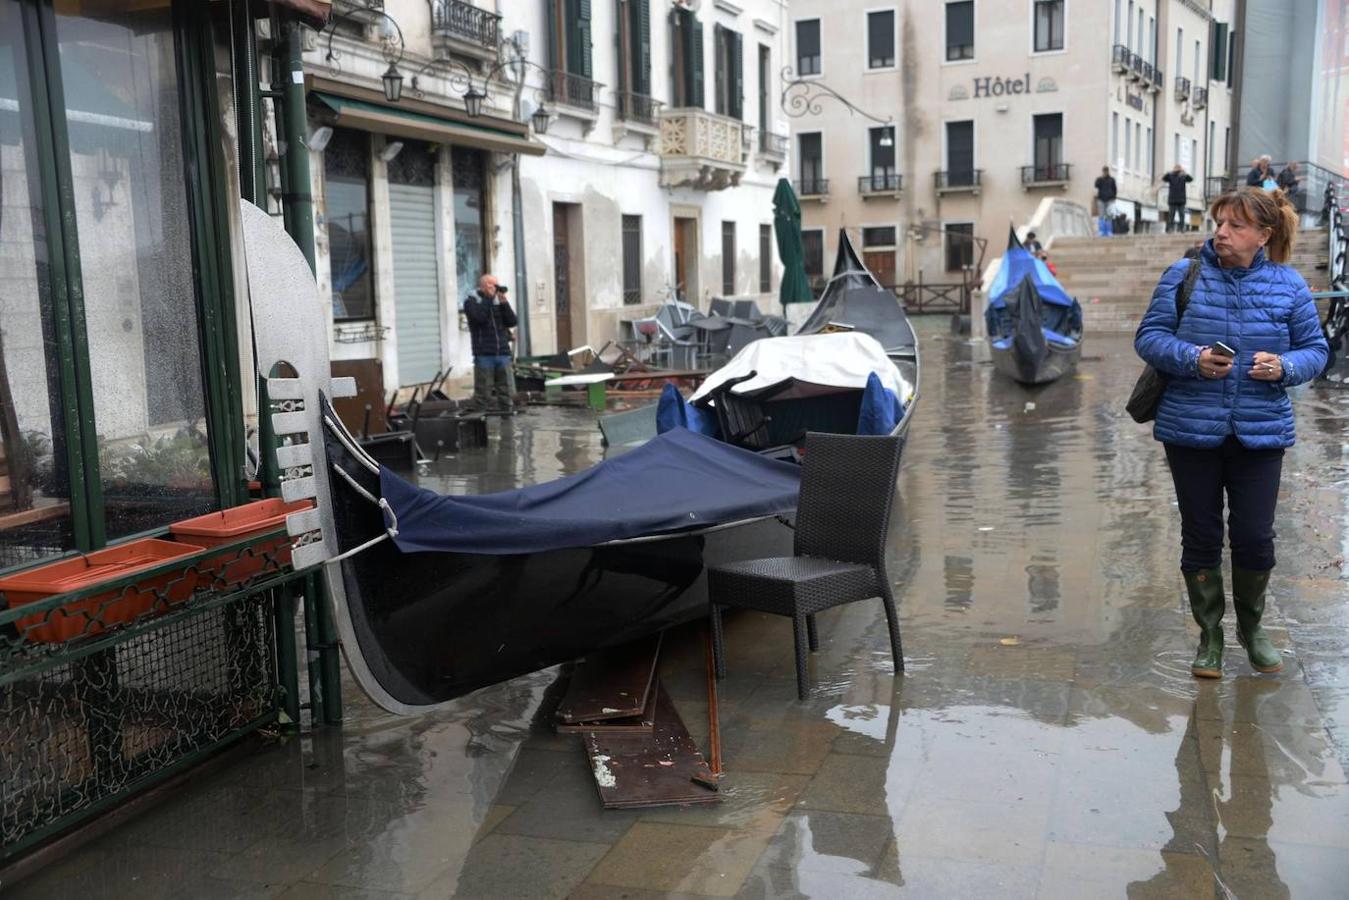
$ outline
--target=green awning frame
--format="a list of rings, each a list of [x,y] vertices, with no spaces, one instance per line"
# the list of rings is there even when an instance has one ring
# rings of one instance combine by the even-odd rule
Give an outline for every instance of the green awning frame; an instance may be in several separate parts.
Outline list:
[[[485,149],[497,152],[542,155],[547,151],[544,145],[528,137],[483,125],[471,124],[391,105],[384,105],[316,90],[309,94],[336,114],[336,125],[399,137]]]

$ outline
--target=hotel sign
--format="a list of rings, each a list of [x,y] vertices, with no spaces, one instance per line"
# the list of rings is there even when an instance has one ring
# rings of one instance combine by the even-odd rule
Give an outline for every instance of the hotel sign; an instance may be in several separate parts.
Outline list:
[[[980,77],[972,79],[972,90],[963,85],[954,85],[948,93],[948,100],[983,99],[1035,93],[1058,92],[1058,86],[1054,79],[1045,77],[1033,82],[1030,73],[1025,73],[1024,77],[1010,78],[995,76]]]

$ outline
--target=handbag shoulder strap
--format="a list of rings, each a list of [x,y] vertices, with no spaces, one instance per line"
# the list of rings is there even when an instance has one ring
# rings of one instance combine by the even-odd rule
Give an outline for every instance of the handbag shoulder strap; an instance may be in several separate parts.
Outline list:
[[[1178,290],[1175,303],[1178,325],[1186,309],[1202,266],[1200,259],[1189,259],[1189,265],[1185,276]]]

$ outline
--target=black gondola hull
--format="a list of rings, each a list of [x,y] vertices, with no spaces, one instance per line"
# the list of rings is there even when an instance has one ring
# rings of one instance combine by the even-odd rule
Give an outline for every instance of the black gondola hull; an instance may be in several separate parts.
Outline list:
[[[990,342],[991,357],[996,370],[1022,384],[1033,385],[1048,383],[1076,370],[1082,349],[1080,343],[1068,348],[1060,348],[1050,345],[1047,353],[1036,357],[1028,357],[1016,352],[1016,346],[1001,348]]]
[[[771,517],[702,533],[592,547],[503,556],[454,553],[402,553],[388,540],[325,568],[349,663],[364,688],[381,706],[401,712],[427,709],[484,687],[628,641],[706,615],[706,567],[728,561],[792,554],[792,531]],[[383,533],[382,514],[340,477],[333,477],[332,506],[343,552]],[[329,435],[326,439],[329,464],[341,468],[367,491],[378,496],[378,480]]]

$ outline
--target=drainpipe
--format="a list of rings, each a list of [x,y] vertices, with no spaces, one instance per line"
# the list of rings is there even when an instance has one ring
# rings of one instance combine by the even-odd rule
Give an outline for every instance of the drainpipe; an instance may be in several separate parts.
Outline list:
[[[517,152],[512,156],[511,167],[512,238],[515,267],[515,280],[517,295],[517,328],[518,345],[521,357],[531,355],[529,316],[529,290],[526,260],[520,174],[521,154]],[[516,81],[512,105],[512,119],[520,122],[522,109],[521,98],[524,90],[527,67],[515,65]],[[523,56],[517,44],[511,42],[512,48],[518,59]]]
[[[305,257],[312,272],[315,268],[314,210],[307,143],[307,120],[303,65],[302,61],[303,27],[299,22],[291,21],[286,24],[287,62],[283,68],[283,140],[287,190],[283,196],[286,229]]]

